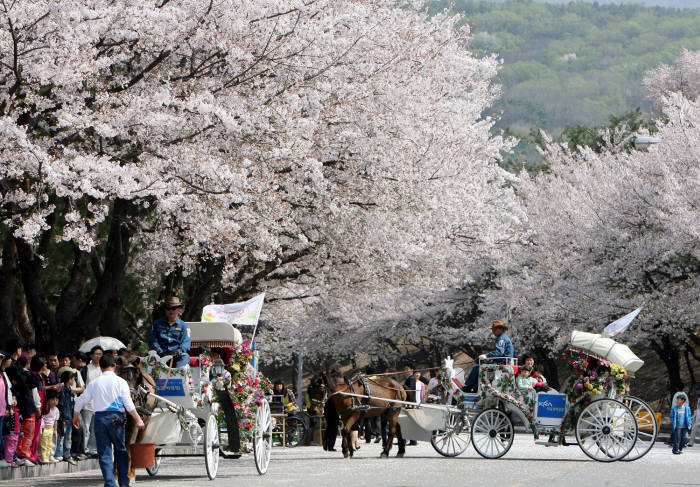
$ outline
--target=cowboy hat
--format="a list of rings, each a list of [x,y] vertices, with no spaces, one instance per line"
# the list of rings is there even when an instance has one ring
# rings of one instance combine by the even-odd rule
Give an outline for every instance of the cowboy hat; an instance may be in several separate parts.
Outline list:
[[[497,328],[501,328],[505,331],[509,330],[508,329],[508,326],[500,320],[497,320],[493,321],[491,326],[490,329],[493,330]]]
[[[180,301],[178,297],[174,296],[172,297],[168,297],[165,302],[164,304],[165,308],[183,308],[184,304]]]

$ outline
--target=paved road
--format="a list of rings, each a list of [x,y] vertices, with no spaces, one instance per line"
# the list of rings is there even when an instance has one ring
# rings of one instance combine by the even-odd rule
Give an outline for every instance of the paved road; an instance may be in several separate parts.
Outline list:
[[[407,458],[378,459],[379,449],[376,444],[364,445],[352,460],[344,460],[340,453],[326,453],[319,447],[300,447],[283,450],[275,447],[268,474],[264,476],[258,476],[251,456],[235,460],[221,460],[218,478],[213,483],[207,480],[203,460],[194,458],[164,459],[158,477],[137,476],[137,485],[158,487],[221,486],[296,486],[303,487],[384,486],[407,487],[430,486],[536,486],[543,485],[596,487],[601,486],[681,486],[700,485],[700,446],[687,449],[683,455],[672,455],[670,448],[662,444],[657,446],[645,457],[635,462],[598,463],[588,459],[576,446],[552,448],[533,444],[531,437],[519,435],[509,453],[500,460],[482,460],[471,447],[462,456],[451,459],[439,457],[427,442],[407,448]],[[80,474],[12,482],[12,487],[96,487],[102,485],[99,472],[84,472]],[[10,482],[0,482],[0,487],[10,486]]]

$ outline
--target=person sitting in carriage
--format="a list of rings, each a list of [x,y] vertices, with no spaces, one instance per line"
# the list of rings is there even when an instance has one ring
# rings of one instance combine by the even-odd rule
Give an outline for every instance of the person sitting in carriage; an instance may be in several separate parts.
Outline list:
[[[149,337],[149,350],[154,351],[160,356],[173,355],[172,367],[182,367],[189,364],[190,358],[188,353],[191,345],[191,332],[189,327],[179,316],[184,306],[182,302],[176,297],[168,297],[165,303],[165,316],[155,321]]]
[[[490,352],[479,356],[479,360],[489,360],[493,364],[501,364],[506,363],[506,359],[514,357],[514,348],[510,339],[506,333],[509,327],[500,320],[492,321],[491,330],[496,339],[494,349]],[[477,392],[478,379],[480,366],[476,363],[472,368],[464,386],[462,390],[465,392]]]

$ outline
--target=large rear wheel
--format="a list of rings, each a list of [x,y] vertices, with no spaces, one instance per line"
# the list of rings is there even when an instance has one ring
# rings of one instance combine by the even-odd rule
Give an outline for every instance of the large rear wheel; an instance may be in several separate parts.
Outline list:
[[[579,445],[586,455],[595,460],[602,462],[610,462],[622,459],[631,452],[637,439],[637,423],[633,414],[628,407],[619,401],[607,398],[594,401],[583,410],[578,419],[576,429],[576,436]]]
[[[295,447],[301,444],[304,440],[306,433],[306,426],[304,420],[296,416],[292,415],[287,417],[285,420],[286,444],[287,447]]]
[[[636,420],[638,432],[636,441],[631,452],[620,460],[625,461],[632,461],[642,457],[651,450],[656,440],[658,433],[658,427],[657,420],[652,409],[645,402],[638,398],[630,396],[622,397],[622,403],[630,409]]]
[[[471,434],[472,443],[476,451],[484,458],[495,459],[499,458],[506,454],[512,446],[514,438],[514,429],[512,421],[506,413],[499,409],[494,408],[485,410],[478,414],[474,421]]]
[[[254,457],[257,471],[260,475],[264,475],[268,469],[272,447],[272,418],[269,405],[267,401],[263,400],[262,404],[258,408],[256,418],[255,432],[253,442]]]
[[[208,478],[211,480],[215,479],[217,474],[219,461],[219,429],[216,417],[214,414],[210,414],[207,419],[204,430],[204,447],[205,464]]]
[[[431,444],[438,453],[446,457],[455,457],[461,454],[468,448],[470,441],[470,422],[466,415],[453,412],[449,412],[446,421],[444,429],[433,431],[431,439]]]

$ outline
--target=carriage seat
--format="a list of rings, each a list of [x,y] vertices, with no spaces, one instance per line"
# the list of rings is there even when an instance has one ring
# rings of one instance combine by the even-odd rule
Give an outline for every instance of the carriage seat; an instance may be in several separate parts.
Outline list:
[[[200,362],[198,357],[190,357],[189,366],[192,367],[198,367],[200,366]]]

